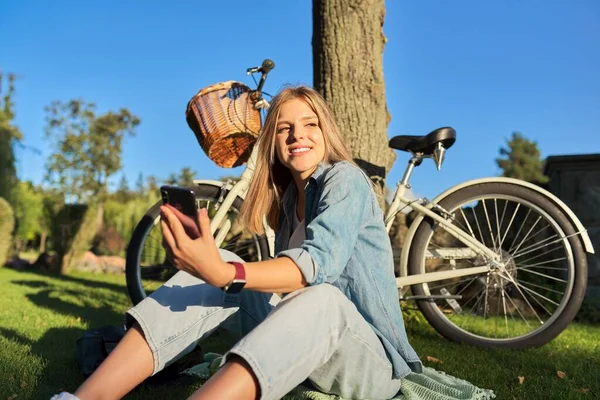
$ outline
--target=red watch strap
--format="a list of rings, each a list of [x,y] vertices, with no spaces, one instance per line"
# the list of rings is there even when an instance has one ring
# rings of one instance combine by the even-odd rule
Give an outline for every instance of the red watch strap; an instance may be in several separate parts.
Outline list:
[[[245,269],[242,263],[234,261],[228,261],[228,263],[233,264],[236,270],[235,275],[233,280],[246,280]]]

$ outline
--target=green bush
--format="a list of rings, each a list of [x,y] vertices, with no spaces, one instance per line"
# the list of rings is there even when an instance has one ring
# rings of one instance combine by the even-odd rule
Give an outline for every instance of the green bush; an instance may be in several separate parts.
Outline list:
[[[10,251],[13,241],[13,234],[15,223],[13,210],[9,203],[4,199],[0,197],[0,266],[3,266],[10,256]]]
[[[126,244],[124,240],[116,229],[105,224],[95,236],[92,243],[92,251],[97,255],[123,256]]]
[[[104,225],[115,229],[126,244],[130,241],[133,231],[147,210],[151,208],[159,199],[155,197],[150,198],[136,198],[126,202],[118,202],[111,199],[106,202],[104,210]]]
[[[579,311],[575,319],[580,322],[584,322],[596,324],[600,323],[600,299],[596,297],[588,296],[583,302]]]
[[[67,204],[62,207],[57,216],[52,228],[52,235],[57,254],[57,258],[56,265],[53,266],[56,271],[62,273],[66,273],[72,269],[86,251],[90,250],[93,239],[97,231],[98,225],[98,207],[81,204]]]

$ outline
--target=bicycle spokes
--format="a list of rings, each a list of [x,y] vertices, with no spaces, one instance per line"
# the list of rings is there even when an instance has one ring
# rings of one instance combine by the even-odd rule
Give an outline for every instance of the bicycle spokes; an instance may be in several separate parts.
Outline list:
[[[443,295],[434,300],[438,311],[456,326],[472,335],[503,339],[527,335],[542,327],[558,315],[572,288],[573,261],[568,237],[553,219],[539,206],[513,196],[495,196],[471,199],[449,211],[454,215],[454,224],[498,254],[501,259],[501,267],[492,269],[484,274],[446,279],[424,285],[430,295]],[[424,259],[424,272],[449,271],[470,267],[488,265],[486,260],[467,247],[440,226],[436,226],[429,241]]]

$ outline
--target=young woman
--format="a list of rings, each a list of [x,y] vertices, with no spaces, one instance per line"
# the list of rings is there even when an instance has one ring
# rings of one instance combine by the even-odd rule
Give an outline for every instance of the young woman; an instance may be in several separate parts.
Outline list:
[[[220,326],[239,333],[241,338],[225,356],[222,367],[193,395],[192,399],[278,399],[308,378],[317,389],[349,399],[390,399],[400,390],[401,378],[422,368],[420,360],[408,342],[399,305],[394,276],[391,244],[384,226],[382,213],[368,178],[352,161],[329,110],[321,97],[311,88],[301,86],[283,89],[273,100],[258,143],[259,155],[255,175],[249,189],[241,216],[251,230],[262,234],[264,217],[276,231],[276,259],[246,264],[234,254],[218,250],[210,233],[210,223],[206,210],[199,210],[199,236],[192,240],[173,209],[162,207],[161,226],[166,250],[179,272],[149,297],[127,312],[128,332],[113,352],[75,394],[80,399],[120,398],[145,379],[188,352]],[[287,293],[281,301],[272,293]]]

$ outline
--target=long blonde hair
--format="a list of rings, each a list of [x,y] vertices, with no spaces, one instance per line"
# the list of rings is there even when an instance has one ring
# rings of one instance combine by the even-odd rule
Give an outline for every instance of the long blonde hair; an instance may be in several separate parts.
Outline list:
[[[276,129],[280,111],[283,104],[290,100],[297,99],[304,101],[318,117],[319,126],[323,133],[325,148],[324,160],[331,164],[344,160],[354,163],[335,122],[332,112],[318,92],[308,86],[300,85],[283,88],[272,100],[271,106],[267,115],[257,142],[258,150],[255,172],[240,212],[240,219],[248,229],[257,234],[264,233],[263,220],[264,216],[269,226],[275,230],[279,230],[279,220],[282,205],[281,200],[284,192],[293,179],[289,169],[282,164],[275,153],[275,141]]]

